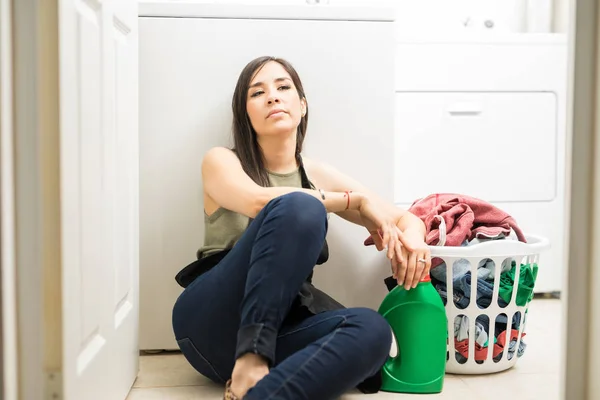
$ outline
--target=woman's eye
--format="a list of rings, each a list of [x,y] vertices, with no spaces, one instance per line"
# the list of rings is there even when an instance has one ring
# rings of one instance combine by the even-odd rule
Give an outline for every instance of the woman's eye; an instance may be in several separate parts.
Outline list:
[[[251,97],[257,97],[265,93],[263,92],[265,91],[260,90],[256,92],[255,91],[252,95],[251,93]],[[287,90],[291,89],[291,86],[287,85],[283,85],[283,86],[278,87],[278,90]]]

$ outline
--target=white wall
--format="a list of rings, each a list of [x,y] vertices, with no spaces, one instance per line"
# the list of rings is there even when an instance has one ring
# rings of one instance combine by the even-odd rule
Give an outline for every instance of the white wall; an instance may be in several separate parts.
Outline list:
[[[207,3],[268,4],[347,5],[370,5],[394,7],[398,10],[397,16],[399,22],[403,27],[411,29],[460,30],[464,29],[521,32],[548,32],[555,30],[566,33],[567,25],[567,7],[569,0],[189,0]],[[553,15],[553,7],[557,8],[559,14]]]
[[[570,7],[574,4],[574,0],[554,0],[553,25],[553,31],[563,33],[567,33],[569,30],[569,13]]]

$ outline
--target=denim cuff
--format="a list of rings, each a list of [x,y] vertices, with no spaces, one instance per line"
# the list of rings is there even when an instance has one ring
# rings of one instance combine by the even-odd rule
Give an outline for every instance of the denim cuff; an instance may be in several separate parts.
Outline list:
[[[250,353],[261,355],[267,359],[270,367],[274,365],[276,340],[277,338],[277,331],[274,329],[269,327],[261,323],[259,324],[254,324],[243,327],[238,330],[237,347],[235,357],[236,360],[245,354]]]

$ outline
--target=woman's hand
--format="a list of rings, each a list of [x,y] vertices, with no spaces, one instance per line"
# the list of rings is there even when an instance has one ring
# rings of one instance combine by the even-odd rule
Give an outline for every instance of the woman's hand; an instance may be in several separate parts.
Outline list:
[[[359,213],[363,224],[370,234],[378,250],[387,249],[387,257],[392,261],[397,257],[396,250],[398,249],[399,237],[396,231],[397,229],[395,222],[387,213],[383,212],[372,202],[366,197],[362,197],[357,210]]]
[[[429,248],[424,239],[422,233],[417,230],[405,230],[403,233],[396,225],[394,231],[398,239],[396,243],[395,256],[392,260],[392,269],[394,277],[397,279],[398,285],[403,285],[406,290],[416,287],[420,280],[428,274],[431,266],[431,254]]]

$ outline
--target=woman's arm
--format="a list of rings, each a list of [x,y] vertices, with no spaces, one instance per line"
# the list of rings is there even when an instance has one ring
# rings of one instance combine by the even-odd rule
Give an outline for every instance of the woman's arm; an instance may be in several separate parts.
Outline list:
[[[388,213],[397,223],[398,228],[403,231],[415,231],[425,236],[425,227],[422,221],[410,212],[396,206],[390,202],[385,200],[375,193],[354,179],[344,174],[332,166],[309,159],[305,159],[305,164],[309,177],[314,180],[315,185],[328,191],[338,192],[348,190],[359,192],[383,211]],[[359,213],[353,210],[336,212],[337,215],[349,221],[359,225],[363,225]]]
[[[352,190],[362,193],[365,197],[364,203],[372,203],[374,207],[387,214],[389,219],[393,220],[398,230],[397,234],[399,241],[396,242],[394,251],[395,257],[391,257],[393,274],[399,285],[403,285],[407,289],[414,288],[423,277],[428,274],[431,264],[431,255],[425,240],[426,231],[424,223],[417,217],[411,213],[396,206],[390,202],[386,201],[363,185],[328,165],[305,159],[305,164],[307,172],[317,187],[332,191]],[[359,214],[353,211],[342,211],[335,213],[343,218],[362,226],[362,221]],[[371,236],[378,249],[381,250],[382,244],[376,233],[371,232]]]
[[[236,155],[229,149],[218,147],[207,151],[202,163],[202,177],[204,186],[205,204],[210,203],[237,212],[253,219],[271,199],[292,192],[304,192],[322,201],[327,211],[336,213],[344,211],[348,206],[348,210],[358,210],[365,196],[359,192],[350,194],[350,203],[344,190],[337,191],[331,190],[325,190],[325,199],[323,200],[320,192],[316,190],[288,187],[263,187],[256,184],[244,171]],[[353,212],[358,216],[358,211]]]

